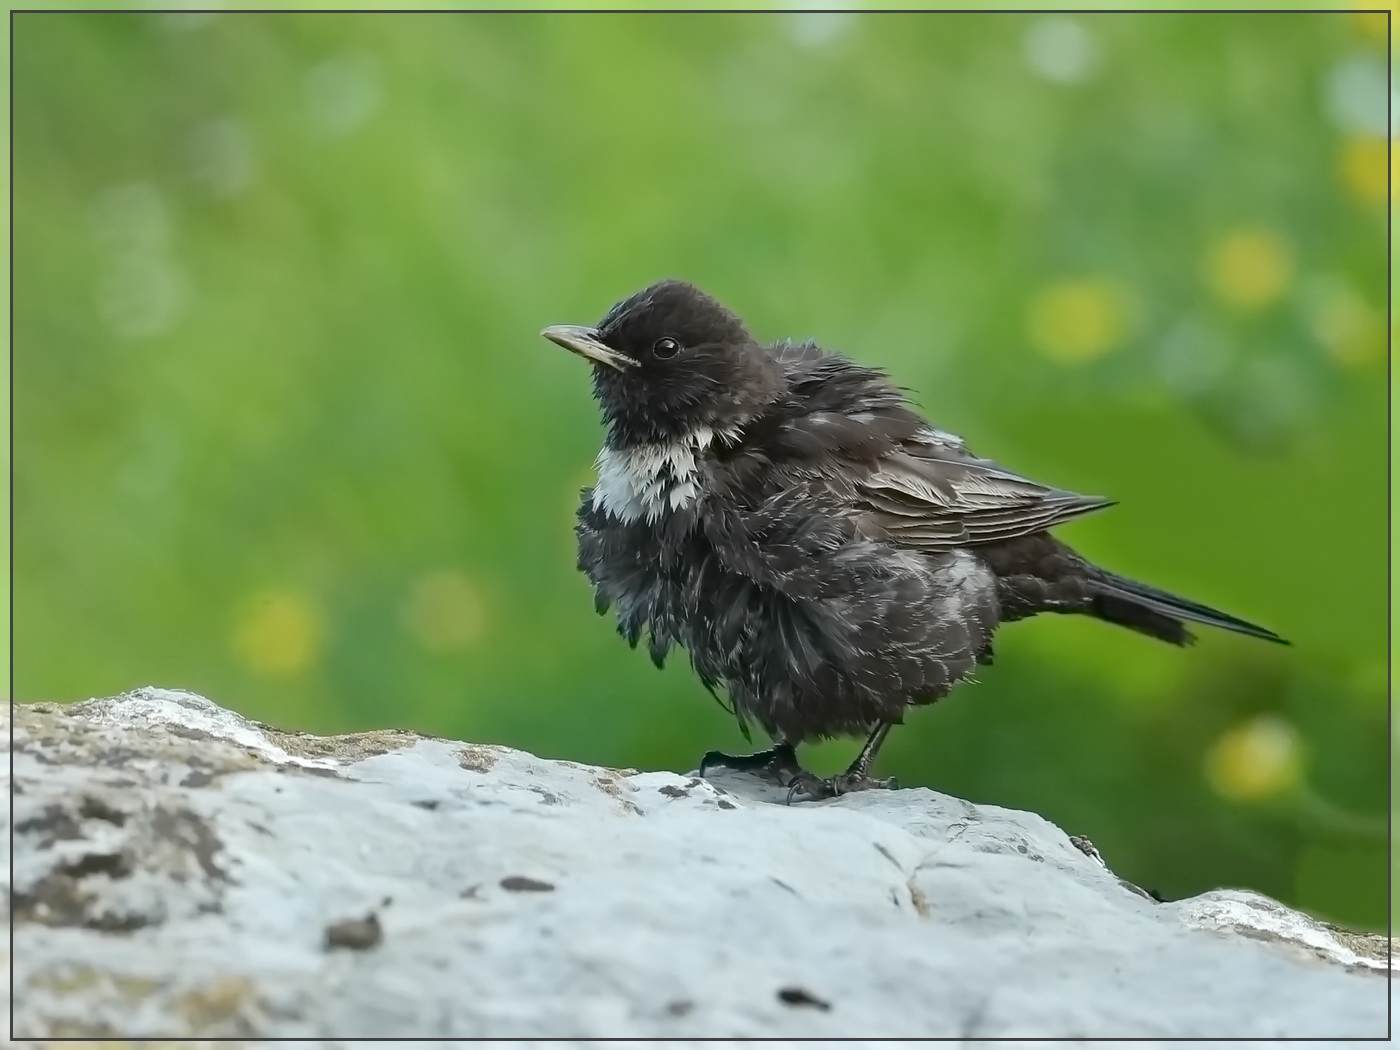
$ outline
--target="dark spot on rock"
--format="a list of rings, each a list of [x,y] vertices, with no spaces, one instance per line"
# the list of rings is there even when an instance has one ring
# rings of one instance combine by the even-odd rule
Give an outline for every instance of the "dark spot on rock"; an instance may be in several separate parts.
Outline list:
[[[723,809],[728,809],[732,810],[737,808],[734,803],[730,802],[725,799],[719,799],[716,803],[717,807]]]
[[[81,927],[114,932],[135,929],[148,924],[150,919],[140,915],[89,914],[87,909],[92,900],[92,893],[80,885],[82,879],[94,875],[106,875],[113,879],[125,878],[132,873],[131,861],[123,852],[109,853],[90,853],[59,864],[25,891],[15,893],[12,898],[13,916],[19,922],[32,922],[55,927]]]
[[[215,780],[215,774],[205,770],[193,770],[180,781],[180,787],[197,788],[206,786]]]
[[[902,872],[902,867],[887,847],[880,843],[876,842],[872,844],[877,851],[887,860]]]
[[[221,842],[204,819],[188,809],[173,810],[158,806],[152,815],[151,828],[154,835],[184,848],[192,855],[206,877],[221,881],[227,881],[227,876],[214,860],[215,856],[223,847]]]
[[[274,833],[264,825],[254,822],[250,822],[249,826],[255,831],[265,836],[272,837]]]
[[[482,774],[488,773],[492,769],[499,759],[499,754],[490,748],[477,745],[468,745],[459,752],[458,760],[461,767],[470,771]]]
[[[118,933],[128,933],[150,925],[150,916],[138,913],[115,913],[105,912],[96,915],[88,916],[82,925],[87,928],[101,932]]]
[[[16,892],[11,896],[12,912],[15,923],[31,922],[54,927],[80,926],[86,921],[85,906],[91,895],[82,892],[73,880],[48,876],[35,883],[29,890]]]
[[[97,756],[97,760],[103,765],[120,768],[129,766],[133,760],[141,760],[149,756],[130,747],[115,746],[108,749],[102,750]]]
[[[387,908],[392,905],[393,901],[392,896],[385,895],[381,902],[381,908]]]
[[[480,899],[478,895],[481,888],[480,883],[467,888],[462,891],[459,896],[464,899]]]
[[[684,788],[673,785],[663,785],[657,789],[663,795],[673,798],[689,797],[689,791]]]
[[[1085,836],[1069,836],[1069,841],[1074,847],[1087,856],[1096,861],[1101,865],[1106,866],[1101,854],[1089,839]]]
[[[43,835],[38,847],[44,848],[58,841],[80,839],[82,835],[78,822],[66,809],[56,804],[46,805],[40,813],[15,824],[14,831],[23,834],[38,832]]]
[[[121,827],[125,822],[127,816],[102,799],[88,794],[83,800],[79,808],[79,814],[86,819],[102,820]]]
[[[692,789],[701,785],[704,782],[699,778],[692,778],[684,785],[688,789]]]
[[[1231,924],[1229,928],[1233,933],[1259,941],[1285,943],[1295,943],[1273,931],[1239,925]]]
[[[540,800],[541,804],[550,805],[558,804],[560,800],[557,795],[539,786],[531,786],[530,790],[540,796]]]
[[[616,780],[608,776],[596,776],[593,781],[594,786],[599,790],[618,800],[625,811],[634,815],[640,815],[641,811],[634,802],[623,796],[622,789]]]
[[[1017,851],[1021,854],[1027,854],[1028,850],[1027,846],[1023,843],[1017,843]]]
[[[675,1017],[681,1017],[690,1014],[695,1009],[695,1003],[690,1000],[674,1000],[666,1003],[665,1010],[668,1015]]]
[[[796,890],[790,885],[775,876],[770,876],[770,878],[774,883],[796,896],[800,896]]]
[[[441,805],[440,800],[434,799],[425,799],[423,800],[414,800],[411,804],[422,809],[430,811],[436,810]]]
[[[376,913],[371,912],[365,918],[345,920],[327,925],[325,933],[327,950],[341,948],[355,950],[367,950],[377,946],[382,940],[384,934]]]
[[[1162,898],[1153,891],[1149,891],[1137,886],[1120,876],[1115,876],[1119,884],[1124,888],[1130,892],[1145,899],[1151,900],[1155,903],[1162,903]]]
[[[122,851],[113,853],[90,853],[55,868],[55,874],[61,874],[76,879],[96,874],[104,874],[115,880],[129,876],[132,870],[129,858]]]
[[[555,890],[554,884],[523,876],[507,876],[500,881],[500,885],[503,889],[514,892],[543,892]]]
[[[220,739],[207,732],[176,723],[168,723],[161,729],[165,733],[172,736],[193,740],[207,740]]]
[[[812,1007],[824,1011],[830,1010],[830,1003],[799,987],[789,986],[778,990],[777,997],[780,1001],[789,1006]]]

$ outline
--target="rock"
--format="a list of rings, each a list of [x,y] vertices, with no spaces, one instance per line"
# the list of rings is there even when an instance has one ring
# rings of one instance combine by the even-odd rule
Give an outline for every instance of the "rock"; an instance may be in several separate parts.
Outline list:
[[[1228,890],[1161,905],[1114,877],[1092,849],[1035,815],[966,802],[923,789],[865,793],[787,808],[780,793],[742,775],[712,782],[668,772],[614,770],[392,731],[327,738],[277,732],[185,692],[146,688],[112,699],[14,707],[14,1035],[19,1037],[795,1037],[1375,1037],[1387,1032],[1386,939],[1341,932],[1252,893]]]

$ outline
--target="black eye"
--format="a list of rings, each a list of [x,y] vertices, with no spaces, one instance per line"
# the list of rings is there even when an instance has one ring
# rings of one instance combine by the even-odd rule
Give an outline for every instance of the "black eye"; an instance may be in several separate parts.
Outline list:
[[[668,359],[675,356],[680,351],[680,344],[674,339],[670,337],[663,337],[656,341],[653,347],[653,353],[655,357],[663,359]]]

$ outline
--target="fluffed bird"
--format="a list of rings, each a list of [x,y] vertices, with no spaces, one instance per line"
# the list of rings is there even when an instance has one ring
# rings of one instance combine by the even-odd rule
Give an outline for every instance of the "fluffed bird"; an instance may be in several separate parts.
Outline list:
[[[742,727],[756,722],[774,746],[755,755],[706,754],[700,773],[721,765],[754,771],[789,788],[789,797],[820,798],[894,783],[870,777],[871,766],[891,727],[912,707],[936,702],[991,658],[997,626],[1044,612],[1085,614],[1179,646],[1193,641],[1185,622],[1205,624],[1276,642],[1284,641],[1266,628],[1099,568],[1050,533],[1057,526],[1114,502],[1039,483],[972,453],[962,438],[928,424],[884,373],[808,342],[761,345],[734,313],[689,283],[665,279],[619,302],[595,326],[553,325],[541,334],[592,363],[593,389],[607,430],[594,486],[583,491],[577,520],[578,564],[592,584],[599,613],[615,607],[619,632],[634,647],[643,640],[658,667],[673,646],[683,647],[706,688],[724,690]],[[866,744],[844,774],[823,780],[799,766],[796,745],[839,735],[864,735]]]

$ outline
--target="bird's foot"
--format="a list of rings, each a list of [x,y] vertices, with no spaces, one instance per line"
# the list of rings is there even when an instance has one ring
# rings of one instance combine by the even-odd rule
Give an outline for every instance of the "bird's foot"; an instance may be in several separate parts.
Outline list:
[[[896,790],[899,785],[894,777],[879,779],[864,774],[848,772],[829,778],[822,778],[806,771],[801,771],[788,782],[789,791],[787,801],[789,805],[797,801],[812,801],[833,798],[855,791],[874,789]]]
[[[771,749],[753,754],[736,756],[717,751],[707,752],[700,761],[697,772],[702,777],[717,767],[749,773],[782,786],[787,786],[795,777],[804,773],[797,761],[795,751],[791,746],[780,744]]]

